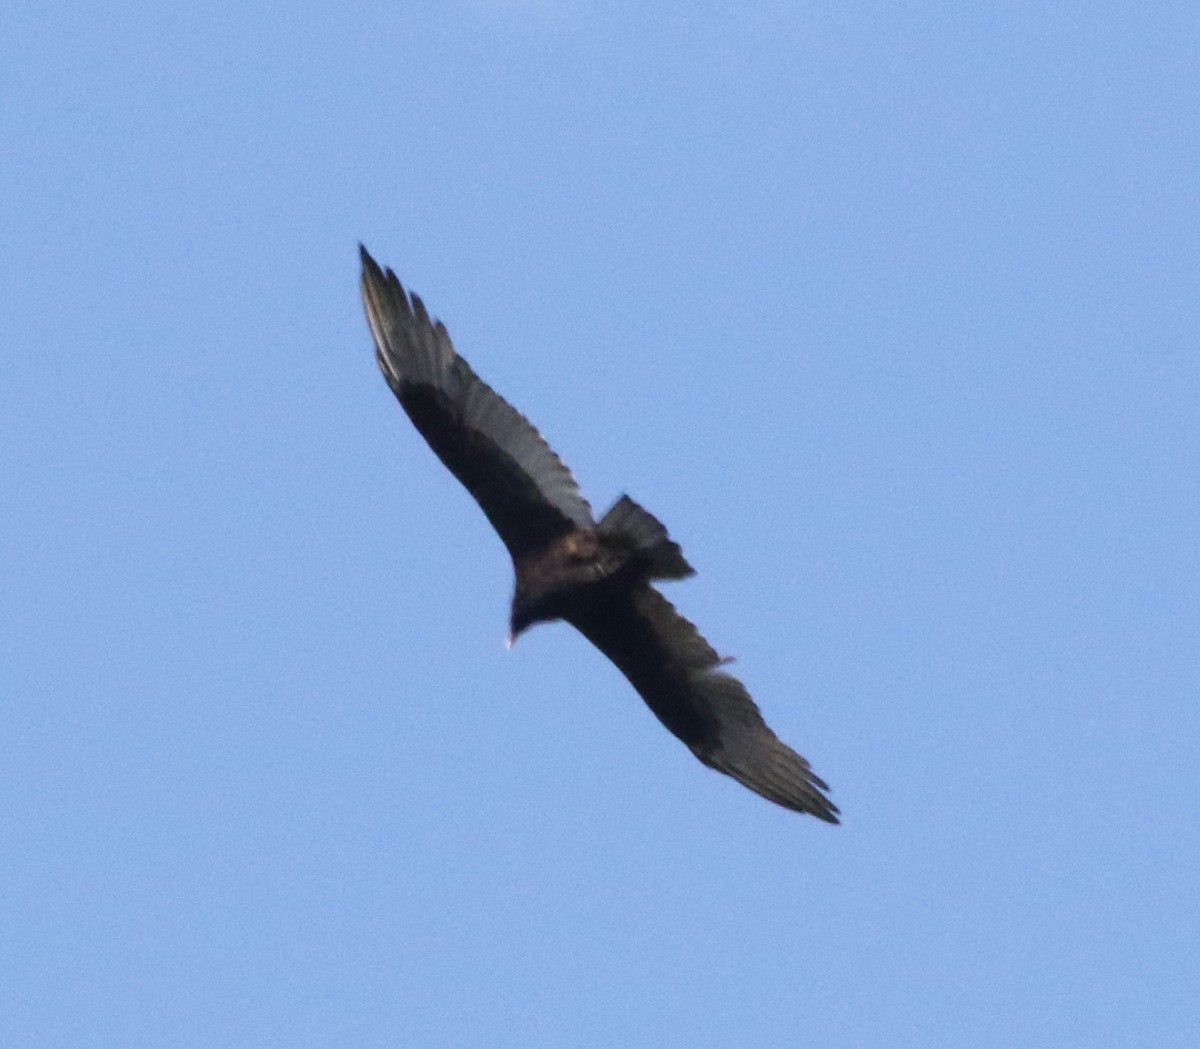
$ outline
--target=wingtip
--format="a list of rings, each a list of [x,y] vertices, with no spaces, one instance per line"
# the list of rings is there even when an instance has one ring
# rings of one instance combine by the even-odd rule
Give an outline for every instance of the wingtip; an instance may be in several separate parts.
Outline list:
[[[382,270],[367,250],[361,241],[358,244],[358,248],[360,260],[364,272],[372,272],[377,274],[381,274]]]
[[[803,791],[790,791],[785,794],[764,791],[759,787],[742,781],[746,786],[779,805],[796,812],[810,815],[832,825],[840,825],[840,811],[835,804],[811,784]]]
[[[840,809],[821,793],[811,789],[799,793],[794,791],[784,794],[764,790],[742,780],[745,786],[782,807],[801,814],[806,814],[832,825],[840,825]]]
[[[840,825],[840,809],[823,793],[829,789],[824,781],[815,775],[811,775],[807,787],[798,798],[790,798],[791,806],[797,811],[809,814],[832,825]]]
[[[833,803],[828,803],[826,808],[818,809],[809,809],[810,813],[817,818],[822,820],[832,825],[836,826],[841,824],[840,815],[840,810]]]

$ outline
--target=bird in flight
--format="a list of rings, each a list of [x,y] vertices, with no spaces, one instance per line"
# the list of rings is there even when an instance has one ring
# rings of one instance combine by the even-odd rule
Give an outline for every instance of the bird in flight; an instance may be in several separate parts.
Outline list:
[[[379,367],[396,398],[433,451],[476,500],[510,552],[516,574],[510,621],[510,642],[534,623],[563,619],[577,629],[621,670],[660,722],[704,763],[779,805],[836,824],[838,809],[824,794],[828,789],[806,760],[775,736],[742,683],[719,668],[726,662],[651,583],[688,577],[695,573],[660,521],[624,494],[597,522],[571,473],[528,420],[488,386],[456,352],[444,325],[430,318],[419,296],[406,292],[393,272],[381,268],[360,244],[363,300]]]

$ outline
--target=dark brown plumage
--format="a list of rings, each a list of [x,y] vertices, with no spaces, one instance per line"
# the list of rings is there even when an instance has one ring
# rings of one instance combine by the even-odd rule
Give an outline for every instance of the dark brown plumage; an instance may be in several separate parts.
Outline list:
[[[380,368],[391,389],[431,448],[477,501],[512,555],[516,577],[510,622],[512,639],[533,623],[561,619],[573,625],[623,672],[659,720],[703,762],[779,805],[837,824],[837,809],[824,795],[827,785],[813,773],[808,763],[773,734],[741,682],[719,669],[723,661],[699,633],[651,584],[652,579],[682,579],[695,573],[660,522],[625,495],[597,522],[569,470],[525,418],[489,388],[455,351],[444,325],[431,319],[419,297],[406,293],[391,269],[384,272],[361,246],[363,298]]]

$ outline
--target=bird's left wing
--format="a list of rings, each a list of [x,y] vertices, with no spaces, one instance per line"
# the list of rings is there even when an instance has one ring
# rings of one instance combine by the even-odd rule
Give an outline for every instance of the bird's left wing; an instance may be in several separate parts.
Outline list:
[[[837,807],[823,794],[828,788],[805,759],[780,740],[765,722],[743,683],[718,668],[724,663],[698,631],[653,586],[640,585],[613,591],[569,616],[569,620],[624,673],[663,725],[686,744],[701,762],[727,775],[779,805],[837,824]]]
[[[540,549],[574,527],[589,528],[594,525],[592,514],[571,473],[530,422],[477,376],[464,359],[456,353],[444,325],[431,319],[418,295],[407,293],[391,270],[383,271],[362,246],[362,295],[380,369],[397,398],[435,453],[475,498],[515,559]]]

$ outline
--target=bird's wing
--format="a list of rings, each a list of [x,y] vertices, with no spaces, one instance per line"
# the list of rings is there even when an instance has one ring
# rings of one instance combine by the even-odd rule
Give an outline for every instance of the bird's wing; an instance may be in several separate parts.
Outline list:
[[[616,590],[567,618],[623,672],[661,722],[690,748],[703,763],[731,777],[766,798],[791,810],[810,813],[831,823],[838,823],[837,809],[823,793],[829,787],[813,773],[808,762],[780,740],[766,724],[753,700],[740,681],[718,669],[723,662],[691,622],[682,617],[660,593],[646,584],[629,589]]]
[[[390,268],[385,273],[362,247],[362,295],[380,369],[398,400],[435,453],[473,496],[515,558],[541,548],[574,527],[592,527],[593,516],[572,475],[530,422],[481,380],[455,351],[444,325],[431,319],[419,297],[406,292]]]

